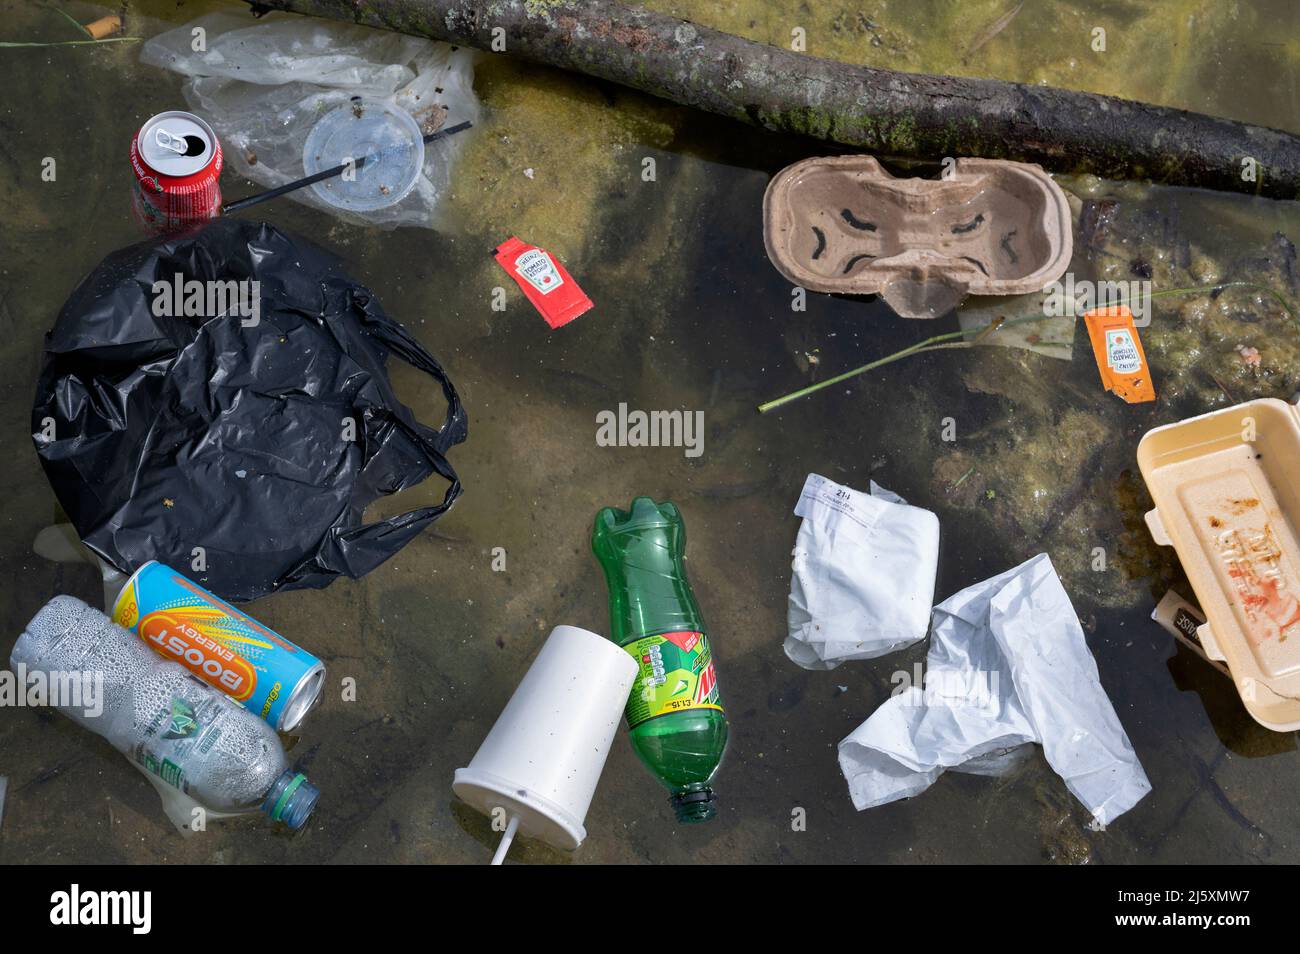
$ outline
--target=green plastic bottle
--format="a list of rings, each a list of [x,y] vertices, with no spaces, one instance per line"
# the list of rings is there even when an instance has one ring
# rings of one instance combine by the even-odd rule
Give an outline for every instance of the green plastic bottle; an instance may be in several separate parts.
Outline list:
[[[597,513],[592,536],[593,552],[603,568],[609,592],[612,639],[632,655],[640,668],[625,710],[631,742],[640,759],[669,790],[678,820],[685,823],[703,822],[715,816],[715,796],[709,784],[723,757],[728,735],[727,721],[721,704],[710,645],[701,616],[682,564],[686,534],[682,515],[671,501],[658,504],[648,497],[637,497],[627,512],[608,507]]]

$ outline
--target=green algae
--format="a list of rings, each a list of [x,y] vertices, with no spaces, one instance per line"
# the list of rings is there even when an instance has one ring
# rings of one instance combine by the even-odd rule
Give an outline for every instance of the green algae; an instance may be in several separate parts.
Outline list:
[[[600,230],[600,215],[612,192],[631,188],[641,181],[644,158],[671,145],[680,110],[639,94],[604,89],[586,80],[504,58],[484,56],[476,67],[476,88],[485,106],[485,117],[458,164],[448,213],[467,231],[495,242],[513,233],[546,246],[564,259],[581,255]]]
[[[916,72],[1001,79],[1090,91],[1192,109],[1204,107],[1208,77],[1223,71],[1223,46],[1251,48],[1251,54],[1289,70],[1296,61],[1295,42],[1280,28],[1279,17],[1295,22],[1297,12],[1215,0],[1169,0],[1160,4],[1118,3],[1097,7],[1077,0],[1029,0],[1006,28],[967,58],[969,43],[1015,3],[1011,0],[877,0],[863,4],[833,2],[783,5],[756,0],[645,0],[642,6],[790,50],[795,28],[802,29],[808,54],[844,62]],[[1224,76],[1225,91],[1209,91],[1248,113],[1237,118],[1283,127],[1294,113],[1295,91],[1290,91],[1291,112],[1275,100],[1244,101],[1233,88],[1239,80]],[[1093,50],[1096,29],[1105,29],[1105,51]]]
[[[551,8],[568,5],[568,0],[525,0],[524,7],[527,12],[530,16],[541,17],[546,17],[550,12]]]

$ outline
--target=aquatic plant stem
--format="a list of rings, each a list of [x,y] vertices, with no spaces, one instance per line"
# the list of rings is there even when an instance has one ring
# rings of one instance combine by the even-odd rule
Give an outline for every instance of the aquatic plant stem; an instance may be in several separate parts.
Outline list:
[[[59,8],[45,5],[50,9],[59,14],[79,30],[84,39],[60,41],[32,42],[0,41],[0,48],[46,47],[92,45],[104,43],[139,41],[141,37],[115,37],[93,38],[85,26],[63,10]]]
[[[1155,298],[1181,294],[1200,293],[1208,293],[1234,287],[1252,288],[1266,293],[1277,302],[1290,319],[1300,327],[1300,317],[1283,296],[1272,287],[1258,283],[1246,281],[1232,281],[1208,285],[1176,288],[1163,290],[1151,293],[1150,298]]]
[[[833,386],[858,375],[915,354],[942,349],[975,347],[988,337],[1002,329],[1020,324],[1053,320],[1053,316],[1036,315],[1022,317],[1001,322],[993,322],[978,332],[972,341],[955,341],[971,333],[965,330],[936,335],[894,353],[831,378],[758,405],[758,412],[764,413],[828,387]],[[1258,283],[1245,281],[1234,281],[1209,285],[1174,288],[1151,293],[1151,299],[1183,294],[1208,293],[1234,287],[1251,288],[1268,293],[1293,321],[1300,325],[1300,319],[1284,297],[1273,288]]]
[[[976,346],[971,342],[954,342],[945,344],[935,343],[954,336],[961,336],[965,332],[957,332],[952,335],[936,336],[847,372],[765,403],[758,405],[758,412],[764,413],[812,393],[835,385],[865,372],[915,354],[951,348],[970,348]]]
[[[93,39],[89,31],[85,26],[61,8],[48,5],[43,5],[48,9],[52,10],[58,14],[74,26],[82,37]]]
[[[22,42],[0,41],[0,48],[47,47],[93,45],[121,42],[139,42],[142,37],[107,37],[109,38],[42,42]]]

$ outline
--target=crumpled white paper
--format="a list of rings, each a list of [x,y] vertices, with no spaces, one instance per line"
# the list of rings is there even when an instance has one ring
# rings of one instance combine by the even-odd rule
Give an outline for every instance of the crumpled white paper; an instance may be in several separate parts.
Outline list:
[[[788,608],[788,634],[784,647],[787,656],[803,668],[828,671],[846,660],[871,659],[924,639],[929,623],[938,559],[939,522],[933,513],[913,506],[872,482],[869,495],[811,473],[807,478],[794,513],[803,518],[793,553],[793,571]]]
[[[922,792],[946,769],[979,774],[1004,774],[1023,743],[1040,742],[1049,763],[1100,824],[1108,824],[1143,798],[1151,786],[1103,688],[1077,616],[1047,554],[1040,554],[1012,570],[959,592],[935,608],[924,690],[913,686],[890,698],[839,745],[839,763],[858,811]]]

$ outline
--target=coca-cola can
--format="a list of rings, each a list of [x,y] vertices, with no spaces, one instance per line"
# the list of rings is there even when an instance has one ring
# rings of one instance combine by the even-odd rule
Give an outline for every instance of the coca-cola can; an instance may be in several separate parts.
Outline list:
[[[223,164],[222,150],[216,135],[208,123],[192,113],[173,110],[157,114],[144,123],[131,143],[130,160],[137,183],[134,205],[136,216],[149,231],[157,233],[171,232],[219,215],[222,202],[219,179]]]

